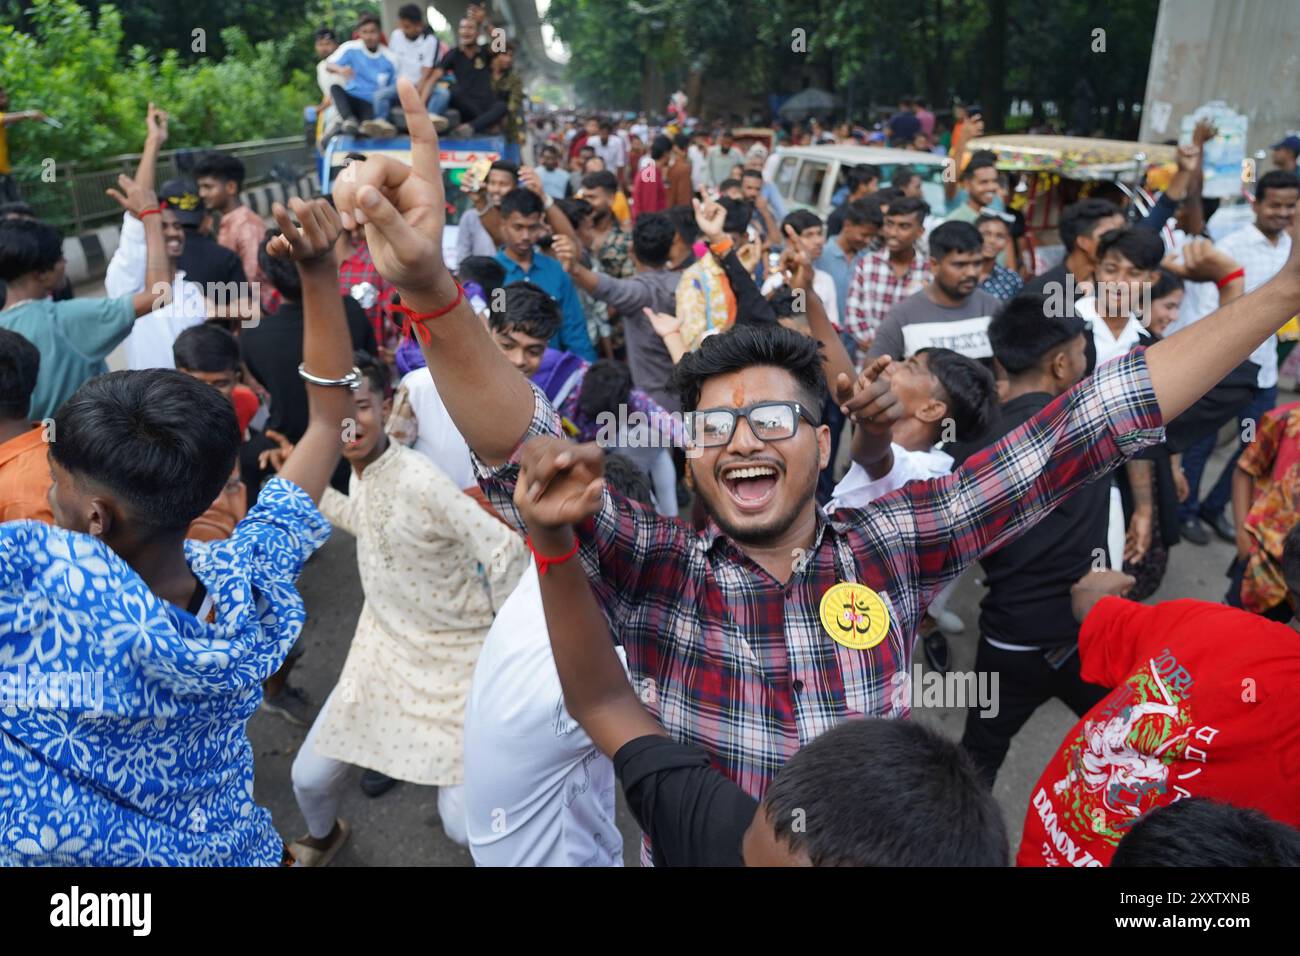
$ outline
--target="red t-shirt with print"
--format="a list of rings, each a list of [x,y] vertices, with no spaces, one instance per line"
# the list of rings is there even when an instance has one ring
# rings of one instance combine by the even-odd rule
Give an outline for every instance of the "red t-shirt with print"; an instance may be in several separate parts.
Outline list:
[[[1108,864],[1118,842],[1141,813],[1194,795],[1258,810],[1279,821],[1300,827],[1300,632],[1238,609],[1200,601],[1180,600],[1149,606],[1108,596],[1097,603],[1079,633],[1082,679],[1114,690],[1075,725],[1033,789],[1016,863],[1020,866],[1096,866]]]

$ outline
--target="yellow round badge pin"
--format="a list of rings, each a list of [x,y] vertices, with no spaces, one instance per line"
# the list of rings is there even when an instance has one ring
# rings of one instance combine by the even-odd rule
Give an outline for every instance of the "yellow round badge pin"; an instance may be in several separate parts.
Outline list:
[[[874,647],[886,637],[890,622],[888,609],[877,593],[862,584],[842,583],[833,586],[825,592],[820,604],[820,619],[824,628],[833,640],[846,647],[859,650]]]

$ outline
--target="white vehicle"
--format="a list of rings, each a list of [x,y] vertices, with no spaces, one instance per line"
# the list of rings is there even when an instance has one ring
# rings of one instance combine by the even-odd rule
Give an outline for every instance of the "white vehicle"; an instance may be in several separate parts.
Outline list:
[[[851,145],[779,146],[768,159],[764,171],[765,177],[776,186],[789,210],[803,209],[810,210],[825,219],[833,208],[832,198],[838,189],[846,183],[845,174],[850,167],[869,163],[879,169],[881,174],[880,187],[888,186],[897,168],[907,165],[923,179],[923,197],[930,206],[932,214],[942,218],[947,208],[944,192],[943,173],[948,161],[946,157],[918,151]]]

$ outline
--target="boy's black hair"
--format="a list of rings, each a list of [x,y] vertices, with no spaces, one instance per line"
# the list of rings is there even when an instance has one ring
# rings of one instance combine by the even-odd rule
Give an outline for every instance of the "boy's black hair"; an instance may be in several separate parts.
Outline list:
[[[672,146],[672,142],[666,135],[658,134],[652,141],[650,148],[650,155],[653,161],[659,159],[671,152]]]
[[[26,420],[29,414],[32,394],[35,389],[41,361],[40,351],[24,336],[6,329],[0,329],[0,420]]]
[[[1009,235],[1012,234],[1013,223],[1005,218],[1001,215],[990,212],[985,212],[978,217],[974,224],[977,230],[982,225],[986,223],[996,223],[1000,224],[1007,229]]]
[[[683,204],[670,208],[666,211],[672,222],[679,238],[688,246],[692,246],[700,237],[700,231],[691,205]]]
[[[1201,797],[1191,797],[1148,811],[1136,821],[1117,845],[1111,861],[1111,867],[1300,867],[1300,831],[1270,818],[1258,810],[1242,808]]]
[[[526,188],[516,187],[505,194],[500,203],[499,209],[502,219],[507,219],[513,214],[517,213],[524,216],[541,215],[545,212],[544,202],[537,194]]]
[[[1103,235],[1097,247],[1097,256],[1098,262],[1111,252],[1119,254],[1136,268],[1147,270],[1155,270],[1159,268],[1165,254],[1164,242],[1159,233],[1154,230],[1130,226],[1119,229],[1112,230]]]
[[[1048,355],[1084,333],[1086,326],[1084,320],[1071,311],[1065,315],[1056,315],[1047,306],[1049,295],[1023,292],[1010,299],[991,320],[988,329],[988,338],[995,358],[1010,375],[1017,375],[1039,366]]]
[[[313,35],[314,39],[328,38],[338,42],[337,35],[333,29],[327,26],[322,25],[316,29]]]
[[[583,190],[592,189],[602,189],[612,195],[618,193],[618,181],[614,173],[606,169],[587,173],[582,178],[582,186]]]
[[[890,184],[890,188],[900,191],[900,192],[914,180],[920,178],[920,174],[909,166],[903,165],[896,168],[893,173]]]
[[[653,508],[654,504],[652,485],[648,475],[642,470],[627,456],[613,451],[607,451],[604,460],[604,477],[611,491],[626,499],[637,502],[649,508]]]
[[[874,196],[866,199],[850,201],[843,207],[845,211],[844,222],[856,225],[874,225],[879,228],[883,225],[883,207],[880,201],[873,202]]]
[[[485,256],[468,256],[458,264],[457,273],[462,284],[469,282],[477,283],[483,291],[485,299],[490,301],[492,293],[504,285],[506,277],[506,270],[495,257]]]
[[[491,164],[488,171],[502,171],[507,173],[513,177],[518,182],[519,168],[517,163],[503,159],[498,159]]]
[[[824,223],[819,216],[809,210],[796,210],[787,214],[781,224],[782,234],[787,226],[791,227],[797,235],[801,235],[805,230],[816,227],[823,227]]]
[[[562,319],[560,308],[553,298],[538,286],[528,282],[520,282],[506,286],[504,290],[504,309],[499,311],[489,302],[489,327],[494,331],[505,333],[517,330],[533,338],[548,342],[558,332]]]
[[[845,180],[849,196],[861,186],[869,183],[874,180],[878,182],[881,180],[881,172],[877,166],[870,164],[859,164],[848,168],[845,172]]]
[[[1058,223],[1058,234],[1067,253],[1073,251],[1078,236],[1083,235],[1091,237],[1100,221],[1120,213],[1120,209],[1111,201],[1097,198],[1087,198],[1074,203],[1063,210]]]
[[[390,384],[390,373],[386,364],[378,360],[367,351],[358,349],[354,351],[354,365],[369,383],[372,392],[381,399],[387,396]]]
[[[763,173],[759,170],[746,168],[742,170],[741,179],[742,180],[749,178],[753,178],[761,180],[763,179]]]
[[[957,221],[947,221],[934,228],[928,240],[930,256],[937,262],[952,253],[975,253],[981,250],[983,241],[976,227],[967,222]],[[895,205],[891,203],[891,213]]]
[[[685,151],[690,147],[691,139],[689,135],[685,133],[678,133],[673,138],[673,145],[679,149]]]
[[[211,177],[221,182],[235,182],[238,189],[242,190],[246,174],[245,164],[235,156],[209,150],[197,161],[192,172],[193,178]]]
[[[183,330],[173,343],[173,359],[176,368],[210,373],[232,371],[238,372],[242,366],[241,352],[238,342],[232,334],[218,324],[211,322],[204,322]]]
[[[398,9],[397,14],[397,19],[415,23],[422,23],[424,19],[419,7],[414,4],[405,4]]]
[[[588,417],[594,420],[602,411],[616,414],[620,405],[625,406],[629,403],[633,386],[630,369],[625,363],[607,359],[603,359],[591,364],[584,377],[578,399],[578,409]]]
[[[555,199],[555,205],[559,207],[576,231],[582,222],[593,214],[594,209],[590,203],[585,200],[574,198],[570,199]]]
[[[1007,866],[1009,844],[1000,808],[964,749],[915,721],[870,718],[846,720],[801,748],[780,770],[764,796],[761,810],[791,851],[804,853],[814,866]]]
[[[1153,285],[1150,294],[1150,300],[1154,302],[1184,288],[1184,281],[1178,276],[1164,268],[1160,268],[1157,280]]]
[[[1271,189],[1276,190],[1282,190],[1291,189],[1300,190],[1300,178],[1295,173],[1282,170],[1270,170],[1258,179],[1255,190],[1255,198],[1257,202],[1265,198],[1266,193]]]
[[[132,520],[144,526],[134,534],[181,532],[210,506],[228,480],[242,441],[233,404],[220,392],[190,376],[169,368],[108,373],[87,381],[54,413],[57,441],[50,443],[50,456],[67,472],[106,488],[128,507]]]
[[[633,250],[637,259],[642,265],[652,268],[662,267],[667,263],[676,233],[676,229],[671,219],[665,212],[642,213],[637,219],[633,229]]]
[[[915,215],[918,223],[923,223],[930,212],[930,207],[923,199],[916,197],[900,196],[889,200],[888,205],[885,210],[885,216]]]
[[[29,203],[21,201],[0,202],[0,219],[16,218],[26,220],[33,220],[37,218],[34,208]]]
[[[268,251],[269,240],[280,234],[280,230],[276,228],[269,229],[258,248],[258,264],[261,271],[286,301],[299,302],[302,298],[302,289],[301,280],[296,265],[292,260],[271,256]]]
[[[710,378],[757,366],[769,366],[785,370],[793,377],[802,394],[799,399],[815,420],[819,420],[826,386],[819,343],[814,339],[776,324],[738,325],[725,332],[705,337],[698,348],[686,354],[674,368],[673,382],[681,397],[683,411],[697,410],[703,383]]]
[[[10,219],[0,221],[0,278],[9,283],[28,274],[48,271],[56,267],[59,261],[63,259],[62,233],[55,227],[41,221]]]
[[[724,233],[735,234],[740,234],[745,232],[754,215],[754,206],[745,200],[738,200],[724,197],[717,201],[726,211],[723,227]]]
[[[743,185],[740,179],[732,178],[726,178],[719,185],[718,190],[720,194],[734,188],[739,188]]]
[[[778,320],[796,316],[806,319],[806,310],[800,313],[795,307],[795,292],[789,285],[782,284],[766,297],[771,305],[775,316]]]
[[[363,12],[358,17],[354,29],[358,29],[368,24],[373,24],[382,31],[382,23],[380,17],[376,14],[372,12]]]
[[[973,153],[966,166],[963,170],[960,177],[963,181],[971,179],[976,171],[983,168],[992,168],[996,170],[996,155],[990,151],[982,150]]]
[[[983,364],[952,350],[944,348],[924,348],[916,353],[926,355],[927,367],[938,383],[949,418],[953,421],[955,431],[954,440],[963,442],[974,440],[986,432],[993,418],[997,402],[997,386],[993,375]]]

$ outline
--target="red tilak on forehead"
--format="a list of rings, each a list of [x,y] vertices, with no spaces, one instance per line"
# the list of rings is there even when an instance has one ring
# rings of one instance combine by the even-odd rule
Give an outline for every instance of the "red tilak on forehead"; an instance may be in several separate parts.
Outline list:
[[[737,382],[732,391],[732,401],[733,407],[739,408],[745,406],[745,393],[743,383]]]

